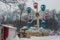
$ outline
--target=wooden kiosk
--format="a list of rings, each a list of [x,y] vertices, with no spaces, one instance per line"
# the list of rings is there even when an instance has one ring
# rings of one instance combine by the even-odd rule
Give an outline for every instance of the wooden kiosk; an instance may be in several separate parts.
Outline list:
[[[2,39],[0,40],[12,40],[12,38],[14,38],[16,34],[16,30],[17,28],[12,26],[6,25],[1,25],[2,29],[0,27],[0,30],[4,31],[3,32],[3,37],[0,36]],[[0,32],[0,34],[1,34],[1,33]]]

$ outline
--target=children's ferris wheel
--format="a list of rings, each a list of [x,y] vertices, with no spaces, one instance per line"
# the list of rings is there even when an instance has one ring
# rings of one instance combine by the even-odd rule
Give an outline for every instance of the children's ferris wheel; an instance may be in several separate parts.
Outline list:
[[[18,3],[19,6],[18,6],[21,10],[20,19],[21,21],[21,15],[24,9],[25,3],[28,1],[26,0],[16,0],[14,1],[7,1],[9,2],[5,1],[4,2],[4,3],[9,5],[12,6],[8,3],[12,3],[13,5],[13,2],[16,6],[17,4],[14,3]],[[35,15],[37,20],[37,25],[39,28],[39,17],[40,15],[38,11],[38,2],[36,2],[41,0],[32,0],[33,4],[33,6],[36,11]],[[41,5],[41,9],[44,13],[45,10],[46,5],[45,7],[45,5]],[[28,11],[28,14],[31,10],[30,6],[27,11]],[[32,21],[29,23],[32,23],[33,19]],[[23,6],[22,4],[23,2]],[[25,19],[27,19],[26,17]],[[20,4],[20,2],[21,2],[21,3]]]

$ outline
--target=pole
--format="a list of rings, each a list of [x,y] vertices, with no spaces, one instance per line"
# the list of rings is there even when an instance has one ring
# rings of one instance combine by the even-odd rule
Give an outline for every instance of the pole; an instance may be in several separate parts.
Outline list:
[[[39,29],[39,17],[37,17],[37,25]]]
[[[37,25],[39,29],[39,15],[37,18]],[[36,13],[38,12],[38,8],[37,6]]]
[[[38,15],[38,17],[37,17],[37,25],[39,29],[39,15]],[[38,12],[38,7],[37,8],[36,12]],[[38,6],[38,4],[37,5]],[[39,13],[38,14],[39,14]]]

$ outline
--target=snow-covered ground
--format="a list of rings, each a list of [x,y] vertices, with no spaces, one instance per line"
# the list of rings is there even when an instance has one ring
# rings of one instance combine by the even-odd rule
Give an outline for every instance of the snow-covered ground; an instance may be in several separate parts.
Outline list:
[[[18,36],[17,36],[11,40],[60,40],[60,36],[47,36],[41,37],[37,37],[25,38],[18,38]]]

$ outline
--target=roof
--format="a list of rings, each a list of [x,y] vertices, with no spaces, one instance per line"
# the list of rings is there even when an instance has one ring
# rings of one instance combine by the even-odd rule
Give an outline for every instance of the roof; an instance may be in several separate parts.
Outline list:
[[[2,25],[2,26],[14,29],[18,29],[17,28],[9,25]]]

